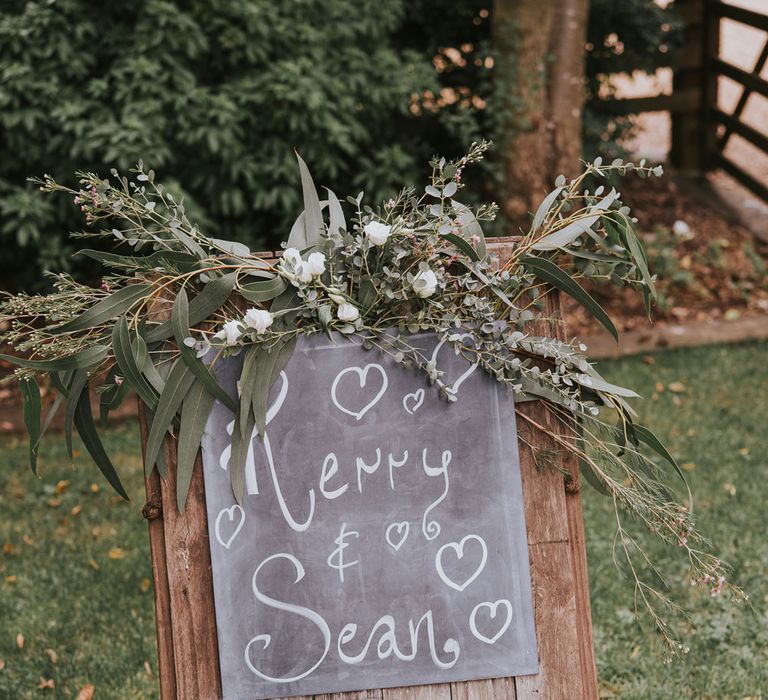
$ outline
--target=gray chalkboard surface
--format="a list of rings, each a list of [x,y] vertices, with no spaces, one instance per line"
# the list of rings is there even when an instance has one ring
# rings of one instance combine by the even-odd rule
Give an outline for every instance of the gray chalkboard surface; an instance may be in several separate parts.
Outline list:
[[[411,341],[433,357],[459,396],[455,404],[442,400],[420,372],[403,369],[378,350],[367,350],[339,335],[332,341],[320,335],[300,338],[296,351],[272,390],[266,438],[253,437],[246,473],[246,495],[241,508],[233,499],[227,471],[233,413],[217,402],[210,416],[203,441],[203,459],[223,694],[226,700],[242,700],[532,674],[538,667],[513,399],[500,385],[428,334]],[[237,356],[219,364],[217,375],[234,396],[240,360]]]

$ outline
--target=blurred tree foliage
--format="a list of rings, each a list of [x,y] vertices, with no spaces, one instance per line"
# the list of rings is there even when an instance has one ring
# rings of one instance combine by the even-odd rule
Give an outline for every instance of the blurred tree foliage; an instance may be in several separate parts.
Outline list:
[[[374,201],[387,197],[403,184],[421,181],[430,155],[457,156],[477,137],[493,138],[500,120],[495,110],[489,0],[448,3],[431,0],[227,0],[220,2],[166,0],[96,3],[79,0],[3,0],[0,30],[0,282],[4,288],[35,288],[42,285],[42,270],[53,267],[88,274],[71,259],[72,245],[66,234],[83,226],[72,203],[41,197],[25,178],[46,173],[71,184],[76,169],[107,173],[109,168],[128,169],[141,157],[173,192],[184,194],[189,214],[211,234],[269,249],[284,239],[302,204],[294,148],[308,161],[316,181],[346,195],[364,189]],[[638,67],[650,71],[663,56],[659,51],[671,22],[652,0],[594,0],[590,36],[590,89],[596,89],[599,71]],[[495,199],[502,188],[500,169],[492,160],[471,176],[469,197]],[[591,119],[588,136],[596,143],[613,128],[605,118]]]

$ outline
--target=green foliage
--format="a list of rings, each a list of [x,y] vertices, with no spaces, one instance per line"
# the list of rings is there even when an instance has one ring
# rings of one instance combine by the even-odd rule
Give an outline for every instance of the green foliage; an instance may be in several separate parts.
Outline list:
[[[53,268],[87,276],[97,269],[87,258],[70,259],[74,249],[65,232],[81,228],[84,221],[61,201],[42,201],[25,178],[48,173],[65,184],[76,169],[99,172],[115,167],[125,170],[143,157],[151,158],[169,189],[184,196],[188,215],[216,237],[240,241],[256,249],[275,247],[285,236],[302,205],[292,152],[295,147],[310,165],[318,183],[344,193],[364,189],[375,202],[393,195],[403,183],[416,185],[426,174],[423,165],[436,152],[452,158],[466,152],[471,141],[497,136],[504,106],[494,94],[491,30],[492,3],[484,0],[450,3],[433,0],[305,0],[296,3],[255,0],[221,3],[138,0],[128,3],[89,3],[79,0],[38,3],[7,0],[0,18],[0,260],[4,273],[2,286],[10,289],[46,287],[41,271]],[[595,0],[590,25],[590,42],[602,48],[612,31],[619,34],[625,51],[595,49],[588,58],[591,89],[596,88],[599,70],[651,69],[658,63],[667,15],[650,0],[632,0],[632,4]],[[492,159],[470,174],[468,203],[499,199],[502,171]],[[592,115],[587,121],[587,137],[594,142],[614,133],[616,121]]]

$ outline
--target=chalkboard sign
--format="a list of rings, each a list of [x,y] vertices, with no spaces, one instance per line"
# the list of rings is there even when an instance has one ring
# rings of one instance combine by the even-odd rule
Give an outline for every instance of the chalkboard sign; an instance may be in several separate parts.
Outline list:
[[[379,350],[365,351],[357,341],[319,336],[301,337],[293,357],[271,391],[266,438],[253,437],[246,470],[246,494],[242,507],[234,501],[227,471],[234,414],[217,402],[210,416],[203,441],[203,460],[222,686],[225,700],[244,700],[534,674],[538,666],[513,399],[504,388],[429,334],[410,339],[435,361],[459,396],[454,404],[441,399],[419,371],[403,369]],[[235,395],[240,358],[231,358],[218,366],[219,380]]]

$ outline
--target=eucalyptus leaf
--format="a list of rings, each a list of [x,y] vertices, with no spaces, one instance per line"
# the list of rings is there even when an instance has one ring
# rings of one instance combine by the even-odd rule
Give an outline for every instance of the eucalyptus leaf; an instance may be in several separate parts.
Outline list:
[[[618,342],[618,332],[612,320],[599,304],[574,278],[553,262],[545,258],[530,255],[520,258],[520,264],[528,268],[538,277],[552,286],[570,296],[578,302],[602,324]]]
[[[114,467],[105,450],[96,430],[91,411],[89,391],[82,392],[78,401],[74,419],[78,432],[86,448],[99,469],[116,492],[126,500],[130,500],[118,476]]]
[[[112,335],[112,346],[115,359],[124,377],[134,389],[145,404],[154,410],[158,398],[145,378],[136,360],[126,317],[122,316],[114,325]]]
[[[270,301],[285,291],[288,286],[284,279],[279,276],[275,275],[270,279],[249,283],[242,285],[238,291],[241,296],[245,299],[252,302],[263,302]]]
[[[561,186],[548,193],[542,201],[535,213],[530,232],[535,233],[538,231],[557,198],[563,190],[563,187]]]
[[[183,512],[189,488],[197,454],[199,450],[205,426],[213,404],[214,399],[203,382],[195,381],[182,402],[180,426],[178,435],[176,492],[177,498],[177,505],[179,512]]]
[[[166,433],[170,430],[172,424],[190,388],[195,380],[195,376],[182,359],[176,359],[165,383],[165,387],[159,399],[152,421],[146,444],[145,455],[145,468],[149,474],[160,453]]]
[[[107,297],[99,301],[76,318],[52,330],[53,333],[65,333],[87,329],[101,324],[123,314],[140,300],[146,297],[151,288],[150,284],[131,284],[116,291]]]
[[[67,356],[43,360],[31,360],[5,354],[0,354],[0,359],[24,368],[45,371],[61,371],[89,367],[96,365],[106,358],[109,350],[106,346],[97,344]]]
[[[24,378],[19,383],[23,401],[23,419],[29,441],[28,456],[30,468],[33,474],[37,475],[37,455],[41,433],[41,414],[42,404],[39,386],[36,380],[29,378]]]
[[[182,288],[177,295],[172,312],[172,321],[176,343],[182,359],[212,397],[218,399],[233,411],[236,409],[236,403],[228,393],[223,389],[209,369],[202,360],[198,358],[194,349],[189,347],[184,343],[184,339],[189,337],[190,332],[188,318],[188,303],[186,291]]]
[[[188,319],[191,326],[208,320],[229,298],[235,286],[237,275],[233,272],[224,275],[209,282],[188,304]],[[145,336],[147,343],[151,344],[168,338],[173,335],[173,327],[171,321],[167,320],[156,326],[149,329]]]

